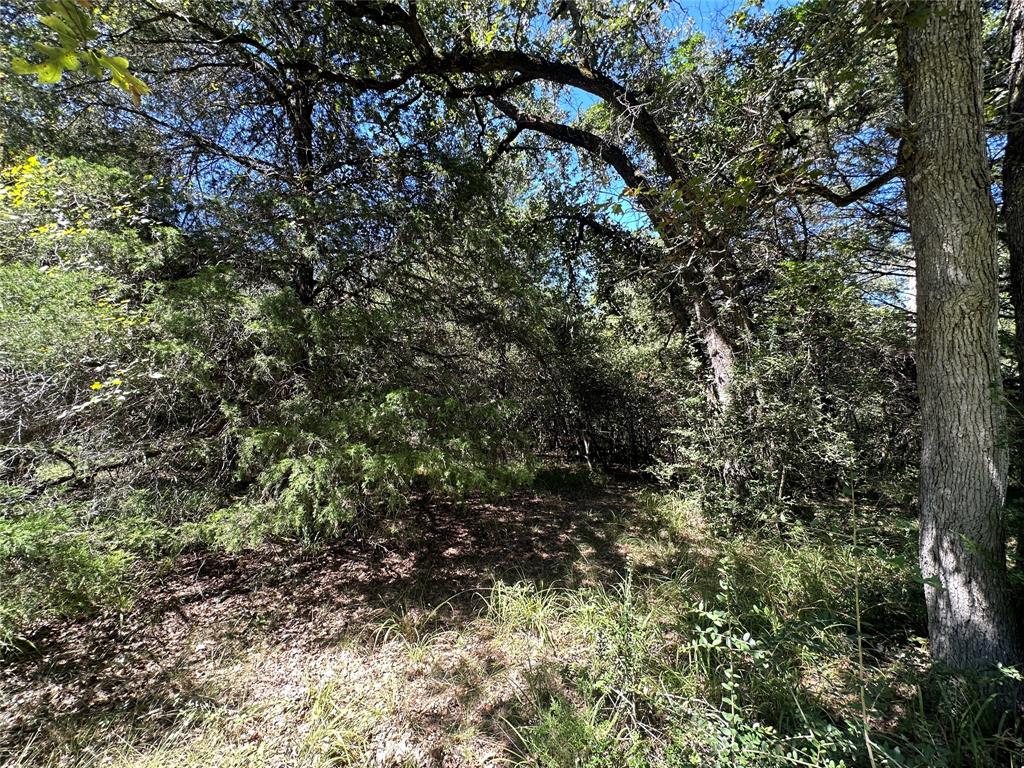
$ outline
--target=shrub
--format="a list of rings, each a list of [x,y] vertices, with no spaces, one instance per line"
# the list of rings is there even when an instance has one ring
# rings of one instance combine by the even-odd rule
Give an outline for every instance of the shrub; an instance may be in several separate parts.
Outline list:
[[[82,524],[87,512],[80,508],[61,506],[51,509],[34,509],[30,506],[12,516],[0,518],[0,647],[13,643],[17,630],[44,620],[75,617],[99,608],[125,609],[130,603],[134,584],[129,575],[137,555],[120,545],[117,534],[110,529]]]

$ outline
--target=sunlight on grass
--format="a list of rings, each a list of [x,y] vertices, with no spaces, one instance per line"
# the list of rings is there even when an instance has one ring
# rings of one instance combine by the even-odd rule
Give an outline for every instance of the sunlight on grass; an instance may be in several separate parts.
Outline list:
[[[620,517],[618,542],[628,568],[612,579],[573,586],[497,580],[474,596],[457,595],[428,607],[410,600],[376,610],[354,631],[319,649],[264,643],[219,656],[205,692],[156,729],[129,718],[71,728],[55,750],[33,743],[9,761],[12,766],[138,766],[149,768],[216,766],[478,766],[510,763],[551,768],[724,766],[890,766],[1019,766],[1020,736],[994,722],[980,690],[965,680],[927,674],[919,590],[912,562],[894,545],[883,516],[856,548],[842,537],[820,535],[811,525],[786,540],[752,534],[727,538],[714,535],[693,499],[640,492],[632,517]],[[853,584],[860,588],[865,664],[858,663]],[[458,619],[455,598],[473,598],[477,614]],[[859,708],[863,685],[867,719]]]

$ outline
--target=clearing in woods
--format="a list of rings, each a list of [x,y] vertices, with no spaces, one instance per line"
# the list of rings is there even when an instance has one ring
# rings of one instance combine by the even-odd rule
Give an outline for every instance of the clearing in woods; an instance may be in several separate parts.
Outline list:
[[[612,483],[555,494],[520,493],[498,502],[424,505],[415,517],[357,541],[338,542],[304,550],[270,546],[240,555],[185,555],[154,580],[128,615],[107,615],[74,624],[39,628],[31,639],[35,647],[2,671],[0,743],[10,758],[29,762],[31,756],[59,763],[62,755],[135,765],[317,765],[321,764],[424,765],[488,765],[503,761],[516,746],[515,720],[531,674],[543,674],[552,649],[544,641],[543,615],[521,617],[529,642],[510,642],[482,617],[496,584],[542,597],[549,585],[568,588],[617,582],[627,568],[636,487]]]

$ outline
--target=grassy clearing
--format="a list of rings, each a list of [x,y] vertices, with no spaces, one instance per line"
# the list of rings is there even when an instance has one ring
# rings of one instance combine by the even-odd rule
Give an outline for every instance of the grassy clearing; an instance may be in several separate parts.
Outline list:
[[[849,536],[827,535],[811,524],[789,537],[719,537],[691,499],[642,492],[631,500],[632,514],[617,516],[614,550],[624,565],[613,579],[497,579],[491,587],[430,602],[404,599],[374,610],[329,644],[288,643],[270,631],[256,644],[220,654],[180,687],[189,694],[145,712],[113,712],[38,738],[8,756],[12,766],[369,766],[482,766],[518,764],[556,768],[727,766],[1020,766],[1022,734],[994,720],[975,683],[929,671],[924,644],[922,602],[905,525],[874,510],[854,547],[852,518]],[[850,511],[839,506],[829,514],[828,531]]]
[[[640,502],[640,517],[627,542],[630,570],[620,583],[573,590],[539,589],[527,583],[493,590],[484,619],[500,634],[533,636],[549,650],[552,687],[532,686],[527,697],[531,712],[515,725],[517,755],[524,764],[547,766],[851,766],[1022,765],[1022,734],[995,720],[976,683],[928,671],[922,597],[901,521],[875,517],[875,528],[861,531],[857,546],[850,540],[824,535],[810,525],[787,541],[754,537],[720,538],[711,534],[692,500],[648,494]]]

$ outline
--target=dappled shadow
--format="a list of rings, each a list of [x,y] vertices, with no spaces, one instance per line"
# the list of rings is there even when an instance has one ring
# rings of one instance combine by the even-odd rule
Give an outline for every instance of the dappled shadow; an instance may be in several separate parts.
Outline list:
[[[291,648],[314,648],[352,637],[365,637],[388,612],[435,611],[438,621],[455,628],[477,613],[482,592],[495,580],[579,584],[614,579],[625,567],[619,540],[623,514],[629,507],[628,486],[611,484],[603,489],[585,488],[557,495],[523,492],[495,502],[425,503],[377,534],[308,549],[280,545],[238,555],[192,554],[179,558],[167,574],[154,578],[128,615],[102,615],[87,621],[41,628],[31,638],[36,650],[4,661],[0,673],[0,755],[17,753],[30,737],[42,744],[82,722],[100,722],[108,713],[145,723],[147,732],[159,733],[153,722],[217,695],[210,683],[223,660],[263,638]]]

